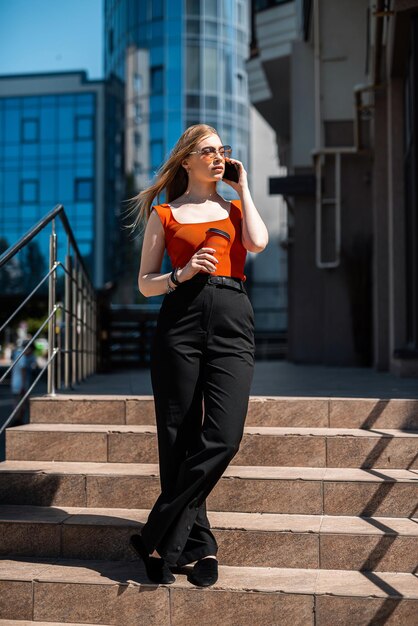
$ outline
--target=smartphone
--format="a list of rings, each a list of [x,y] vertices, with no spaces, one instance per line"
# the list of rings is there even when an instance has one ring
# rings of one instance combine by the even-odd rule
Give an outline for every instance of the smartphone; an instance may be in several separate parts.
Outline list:
[[[225,161],[225,168],[223,178],[229,180],[233,182],[238,182],[239,180],[239,169],[237,165],[228,161]]]

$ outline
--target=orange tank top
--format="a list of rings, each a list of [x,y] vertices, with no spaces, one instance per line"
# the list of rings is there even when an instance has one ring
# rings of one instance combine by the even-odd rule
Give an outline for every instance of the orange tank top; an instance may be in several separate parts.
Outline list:
[[[219,275],[236,277],[245,281],[244,267],[247,251],[242,242],[242,215],[241,200],[232,200],[230,204],[230,212],[228,217],[224,219],[198,223],[178,223],[174,218],[169,204],[152,205],[159,216],[164,228],[166,249],[173,267],[184,267],[195,252],[203,246],[207,229],[214,226],[229,233],[230,239],[228,246],[218,263],[215,272],[211,272],[210,275]],[[202,270],[202,274],[210,274]]]

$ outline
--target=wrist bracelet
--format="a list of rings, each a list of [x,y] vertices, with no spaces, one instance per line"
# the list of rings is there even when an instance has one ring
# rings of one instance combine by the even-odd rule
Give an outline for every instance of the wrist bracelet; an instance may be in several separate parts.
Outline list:
[[[166,293],[170,293],[174,291],[175,291],[175,287],[171,287],[169,282],[170,276],[168,276],[167,279],[167,289]]]
[[[177,275],[177,270],[179,269],[181,269],[177,267],[173,269],[170,275],[171,280],[175,285],[179,285],[181,284],[179,280],[178,282]]]

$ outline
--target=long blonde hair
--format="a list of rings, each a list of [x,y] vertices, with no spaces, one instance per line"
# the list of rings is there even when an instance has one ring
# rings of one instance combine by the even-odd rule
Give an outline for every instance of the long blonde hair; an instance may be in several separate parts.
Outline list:
[[[200,141],[210,134],[215,134],[219,136],[216,129],[206,124],[195,124],[187,128],[178,140],[171,152],[166,162],[161,165],[157,172],[157,178],[155,182],[132,198],[129,198],[126,202],[130,204],[127,211],[129,216],[135,215],[134,221],[125,228],[130,228],[132,232],[140,228],[141,224],[147,221],[151,212],[151,208],[154,198],[158,198],[158,204],[161,192],[165,189],[166,193],[166,202],[169,202],[179,197],[186,191],[188,183],[188,175],[182,164],[183,159],[187,157],[192,150],[198,145]]]

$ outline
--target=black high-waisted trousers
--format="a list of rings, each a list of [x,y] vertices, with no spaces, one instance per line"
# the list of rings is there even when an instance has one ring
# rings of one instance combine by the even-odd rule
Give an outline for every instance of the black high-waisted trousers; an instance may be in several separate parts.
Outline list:
[[[242,281],[238,281],[240,291],[222,284],[211,284],[209,274],[199,273],[165,296],[160,309],[151,352],[151,374],[157,425],[161,491],[141,532],[142,537],[150,555],[154,549],[171,565],[185,565],[211,554],[216,555],[218,547],[207,517],[205,500],[220,478],[239,448],[247,412],[254,367],[254,312]]]

